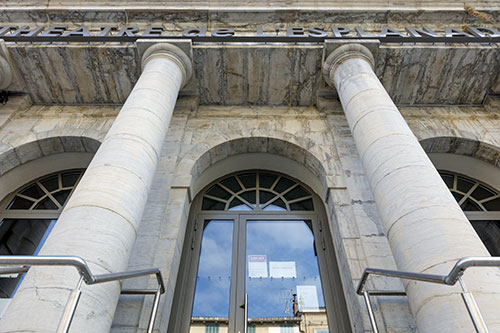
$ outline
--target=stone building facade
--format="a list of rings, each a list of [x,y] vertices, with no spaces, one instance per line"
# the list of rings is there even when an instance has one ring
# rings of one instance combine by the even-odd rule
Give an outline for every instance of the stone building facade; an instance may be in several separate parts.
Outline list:
[[[309,192],[315,209],[292,209],[293,198],[282,215],[257,208],[263,199],[247,199],[254,218],[319,220],[312,230],[318,258],[330,331],[373,331],[363,297],[355,293],[365,267],[444,275],[463,257],[500,255],[500,48],[490,37],[500,37],[500,2],[495,0],[466,2],[366,1],[350,4],[338,1],[280,1],[263,3],[222,1],[150,2],[77,2],[73,0],[22,2],[0,0],[0,5],[0,47],[0,90],[5,104],[0,105],[0,238],[2,255],[72,255],[84,258],[95,275],[159,267],[166,286],[159,304],[155,331],[183,332],[191,314],[195,283],[197,262],[186,252],[200,250],[202,240],[196,231],[208,210],[202,201],[220,179],[243,172],[268,173],[293,180]],[[367,287],[379,290],[405,290],[408,296],[371,296],[376,323],[381,332],[472,332],[474,327],[461,298],[459,287],[371,276]],[[74,267],[32,267],[18,285],[0,281],[4,311],[0,320],[0,332],[57,332],[70,295],[80,278]],[[152,296],[120,295],[121,288],[157,288],[153,276],[91,285],[85,285],[69,332],[146,332],[153,303]],[[473,294],[491,332],[500,331],[500,273],[497,268],[473,268],[462,279]],[[210,39],[233,28],[235,36],[271,35],[275,37],[312,36],[311,27],[334,35],[333,27],[349,27],[351,38],[267,41],[257,39],[248,41]],[[123,27],[138,27],[122,40],[56,39],[85,25],[93,36],[112,26],[111,36],[118,35]],[[447,26],[455,29],[449,38],[472,38],[468,41],[404,41],[408,26],[431,29],[443,37]],[[231,286],[229,330],[240,331],[242,293]],[[185,32],[205,28],[208,38],[200,41]],[[25,225],[49,220],[41,235]],[[162,27],[163,31],[142,40],[150,26]],[[489,28],[481,40],[471,32],[477,27]],[[45,184],[55,174],[60,186],[51,190]],[[35,183],[42,192],[31,195],[26,191]],[[361,27],[371,38],[361,35],[354,27]],[[229,220],[222,207],[219,219]],[[30,35],[37,26],[44,28]]]

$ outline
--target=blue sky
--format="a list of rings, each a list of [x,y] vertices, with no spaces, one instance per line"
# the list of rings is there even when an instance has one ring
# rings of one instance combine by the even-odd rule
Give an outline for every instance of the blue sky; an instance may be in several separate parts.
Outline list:
[[[312,233],[304,221],[247,221],[247,255],[267,255],[267,264],[271,261],[291,261],[295,262],[297,278],[249,278],[247,265],[246,284],[247,292],[249,296],[249,318],[262,317],[292,316],[292,293],[297,293],[296,286],[301,285],[316,286],[318,301],[321,308],[324,304],[318,267],[317,259],[314,253]],[[233,228],[232,221],[212,221],[207,226],[204,231],[193,311],[193,316],[228,317],[232,239]]]

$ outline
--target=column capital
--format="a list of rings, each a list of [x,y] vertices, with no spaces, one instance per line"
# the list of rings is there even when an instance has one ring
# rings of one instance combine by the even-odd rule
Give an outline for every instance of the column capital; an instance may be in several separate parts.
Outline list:
[[[183,75],[182,88],[188,83],[191,78],[193,74],[193,68],[191,58],[179,47],[173,44],[163,42],[161,43],[154,44],[146,49],[143,54],[141,59],[142,71],[150,60],[158,58],[165,58],[169,59],[177,64],[182,71]]]
[[[371,51],[366,47],[360,44],[354,43],[349,43],[338,47],[331,52],[327,57],[323,64],[323,68],[322,70],[323,76],[328,85],[334,87],[333,80],[333,76],[336,70],[341,64],[350,59],[357,58],[362,59],[368,62],[372,68],[374,68],[375,62],[374,57]]]

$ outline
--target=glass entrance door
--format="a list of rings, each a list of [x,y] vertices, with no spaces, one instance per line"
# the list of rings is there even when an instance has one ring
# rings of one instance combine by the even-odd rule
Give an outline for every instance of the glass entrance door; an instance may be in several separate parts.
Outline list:
[[[265,219],[255,219],[243,216],[240,221],[245,227],[245,257],[238,260],[245,263],[244,292],[247,296],[247,309],[245,321],[248,332],[264,331],[273,332],[298,332],[304,329],[306,316],[315,315],[318,328],[328,330],[327,320],[316,249],[314,240],[313,225],[311,220]]]
[[[305,219],[282,219],[279,215],[261,216],[242,214],[233,220],[206,220],[202,237],[191,322],[190,332],[255,332],[286,333],[299,332],[313,316],[318,329],[328,330],[328,326],[313,229],[313,221]]]

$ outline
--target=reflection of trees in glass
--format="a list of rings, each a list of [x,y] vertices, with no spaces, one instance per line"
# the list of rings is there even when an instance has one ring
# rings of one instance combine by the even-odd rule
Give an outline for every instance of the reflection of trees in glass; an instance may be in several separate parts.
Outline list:
[[[192,316],[228,317],[231,267],[232,241],[233,221],[211,221],[205,228],[203,234],[197,279],[195,297]]]
[[[319,306],[324,307],[317,257],[315,255],[313,234],[304,221],[247,221],[247,255],[266,255],[268,262],[273,261],[294,261],[297,274],[297,278],[248,278],[247,272],[246,287],[249,299],[249,318],[290,316],[292,312],[291,294],[288,302],[283,295],[289,291],[297,292],[297,285],[315,285],[317,290]]]

